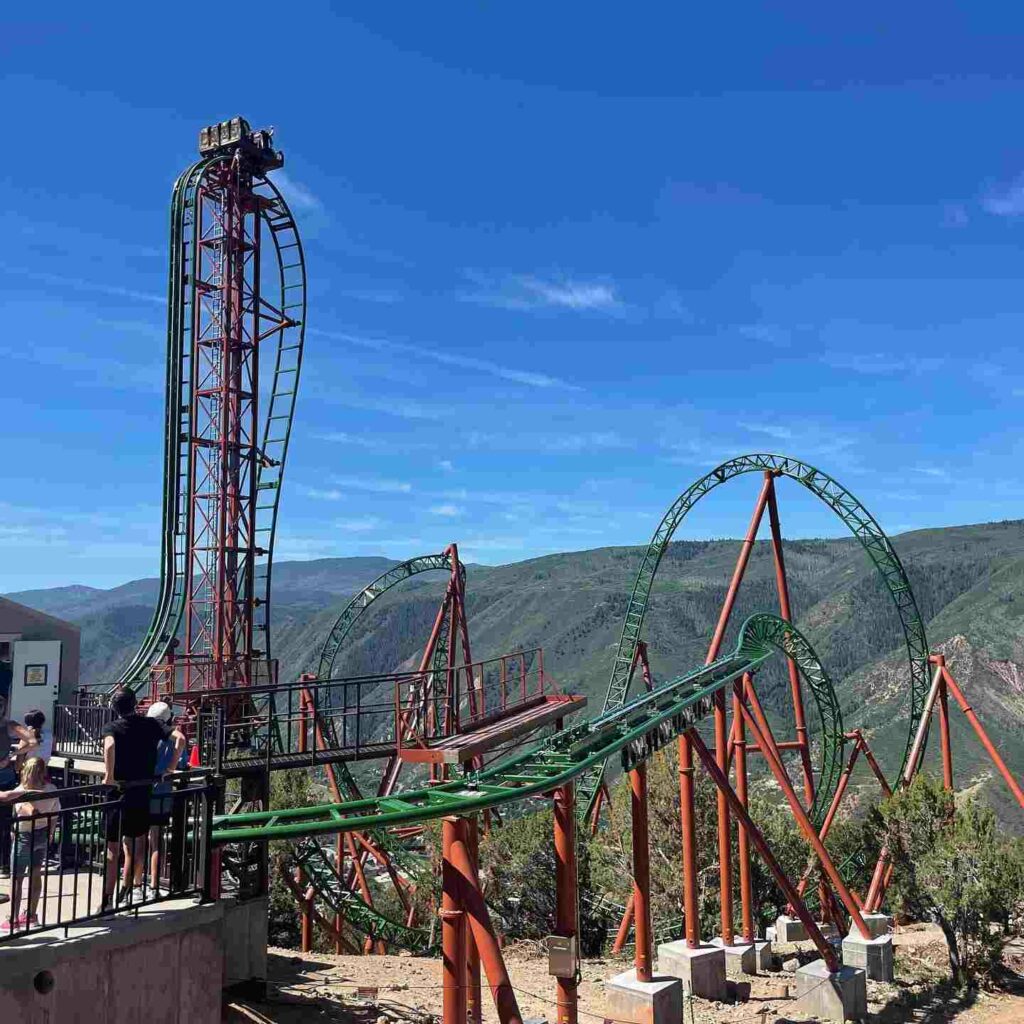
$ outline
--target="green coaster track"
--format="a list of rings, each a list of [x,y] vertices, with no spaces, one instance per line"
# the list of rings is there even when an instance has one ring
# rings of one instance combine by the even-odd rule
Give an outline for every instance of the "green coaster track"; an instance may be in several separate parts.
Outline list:
[[[629,601],[605,699],[604,711],[612,711],[623,706],[629,692],[636,649],[642,630],[658,566],[674,534],[692,507],[706,494],[730,480],[747,473],[768,472],[795,480],[833,510],[859,541],[876,568],[891,597],[901,623],[908,658],[910,715],[903,761],[905,765],[929,690],[927,641],[924,628],[907,575],[888,537],[862,503],[836,480],[807,463],[787,456],[763,453],[740,456],[722,464],[687,488],[668,509],[647,547]],[[589,813],[596,798],[604,772],[600,764],[579,784],[579,808],[582,816]]]
[[[758,614],[745,621],[735,650],[708,665],[675,678],[591,720],[558,733],[515,756],[479,771],[470,769],[456,781],[424,789],[333,804],[217,816],[214,820],[213,843],[260,842],[354,831],[371,831],[454,815],[470,815],[545,794],[565,783],[577,780],[618,753],[626,771],[638,765],[685,730],[694,726],[712,710],[714,695],[747,672],[755,672],[775,651],[788,649],[805,660],[814,659],[813,649],[793,626],[773,615]],[[818,664],[821,680],[827,684],[827,676]]]
[[[191,367],[192,313],[196,300],[196,268],[200,241],[194,226],[200,186],[212,169],[231,160],[230,154],[200,159],[179,176],[174,185],[171,202],[165,409],[165,442],[160,579],[157,602],[149,628],[138,650],[120,672],[116,685],[136,688],[147,679],[149,668],[165,656],[180,627],[185,602],[189,460],[194,381]],[[254,175],[252,189],[259,198],[260,217],[274,248],[277,274],[265,265],[260,294],[286,319],[276,331],[274,366],[262,433],[257,484],[259,499],[255,535],[261,554],[254,564],[254,629],[262,639],[263,658],[270,659],[270,594],[272,562],[282,480],[289,445],[302,359],[306,312],[306,273],[302,245],[295,220],[282,194],[267,176]]]

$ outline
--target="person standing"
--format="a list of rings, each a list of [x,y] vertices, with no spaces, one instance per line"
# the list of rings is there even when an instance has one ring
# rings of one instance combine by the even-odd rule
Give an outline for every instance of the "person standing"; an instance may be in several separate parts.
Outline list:
[[[36,746],[35,736],[29,729],[12,721],[7,717],[8,699],[4,693],[0,693],[0,793],[12,791],[18,785],[18,777],[14,761],[16,753],[12,746],[12,741],[20,740],[19,749],[23,748],[27,752]],[[8,802],[0,802],[0,877],[10,877],[11,831],[12,810]]]
[[[106,826],[107,857],[101,909],[108,910],[114,897],[120,846],[124,853],[121,896],[117,902],[130,901],[134,884],[141,878],[145,863],[145,849],[150,820],[150,800],[160,742],[172,736],[172,728],[158,719],[136,714],[137,699],[133,691],[120,687],[111,698],[110,706],[117,718],[103,730],[104,785],[120,784],[121,794],[119,805],[108,810]]]
[[[159,742],[155,772],[158,781],[154,784],[150,804],[149,852],[150,868],[150,886],[158,892],[160,885],[160,859],[162,832],[170,824],[174,802],[172,786],[167,777],[174,771],[187,769],[187,762],[182,763],[186,744],[185,735],[179,730],[174,728],[169,737]],[[173,711],[167,703],[158,700],[147,709],[147,717],[156,719],[168,727],[173,728]],[[140,866],[136,866],[136,886],[140,881]]]

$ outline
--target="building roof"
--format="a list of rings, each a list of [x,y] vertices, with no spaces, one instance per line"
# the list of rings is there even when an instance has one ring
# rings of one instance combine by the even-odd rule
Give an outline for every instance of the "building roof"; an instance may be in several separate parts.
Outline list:
[[[0,633],[11,632],[23,632],[30,622],[34,629],[65,632],[70,631],[80,635],[80,627],[75,624],[6,598],[0,596]]]

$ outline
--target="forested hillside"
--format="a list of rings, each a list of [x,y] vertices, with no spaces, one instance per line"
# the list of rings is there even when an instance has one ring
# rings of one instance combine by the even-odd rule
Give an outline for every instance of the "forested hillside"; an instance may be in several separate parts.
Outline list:
[[[1024,521],[909,532],[893,540],[910,576],[932,648],[941,648],[1012,765],[1024,772]],[[544,646],[547,670],[561,686],[588,694],[591,712],[600,707],[633,578],[643,550],[639,548],[608,548],[546,556],[500,567],[468,567],[468,607],[474,656],[479,659],[520,648]],[[907,672],[899,624],[888,595],[856,539],[792,540],[785,547],[796,621],[812,640],[837,686],[847,727],[864,727],[888,771],[895,771],[906,739]],[[680,541],[670,546],[660,568],[645,629],[656,676],[685,671],[703,660],[739,547],[738,541]],[[315,665],[319,647],[348,597],[391,564],[381,557],[285,563],[275,568],[273,637],[283,679]],[[108,592],[72,587],[6,596],[80,622],[83,630],[83,682],[109,680],[146,629],[156,582],[138,581]],[[425,641],[446,580],[440,574],[414,578],[382,599],[362,618],[338,667],[347,675],[389,671],[413,661]],[[727,642],[748,613],[777,609],[773,567],[767,542],[757,543]],[[956,714],[953,728],[960,785],[973,781],[989,790],[992,773],[965,722]],[[769,707],[785,714],[784,668],[777,663],[762,672],[760,688]],[[993,789],[993,799],[1006,818],[1015,816],[1000,790]]]

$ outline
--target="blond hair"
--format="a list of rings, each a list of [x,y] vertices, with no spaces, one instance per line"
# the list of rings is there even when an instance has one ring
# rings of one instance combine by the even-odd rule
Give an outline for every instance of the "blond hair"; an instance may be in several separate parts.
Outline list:
[[[29,790],[41,790],[47,785],[46,770],[46,763],[41,758],[31,757],[26,760],[21,771],[20,781],[22,788]]]

